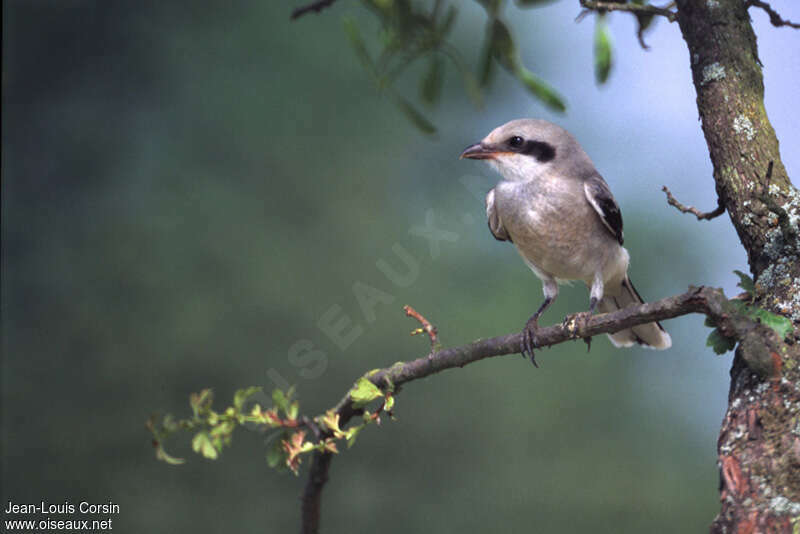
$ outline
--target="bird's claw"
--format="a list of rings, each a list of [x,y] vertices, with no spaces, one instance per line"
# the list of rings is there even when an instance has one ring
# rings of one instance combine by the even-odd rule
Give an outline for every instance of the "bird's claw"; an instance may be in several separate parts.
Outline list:
[[[529,357],[533,365],[538,368],[538,364],[535,360],[534,348],[538,348],[538,338],[537,334],[538,326],[538,318],[532,317],[526,324],[522,333],[522,348],[521,353],[523,357]]]

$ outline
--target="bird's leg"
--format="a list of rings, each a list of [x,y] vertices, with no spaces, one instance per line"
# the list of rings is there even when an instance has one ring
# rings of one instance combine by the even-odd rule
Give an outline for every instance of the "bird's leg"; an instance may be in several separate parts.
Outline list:
[[[588,313],[586,320],[593,314],[597,304],[599,300],[595,297],[590,297],[590,305]],[[587,345],[587,353],[590,352],[592,339],[591,337],[586,337],[582,339]]]
[[[598,274],[594,280],[590,290],[590,305],[588,311],[578,313],[567,316],[563,323],[573,334],[582,331],[586,326],[589,320],[593,314],[599,302],[603,295],[604,289],[604,284],[602,279]],[[587,345],[587,353],[591,348],[591,336],[582,338]]]
[[[538,348],[539,343],[537,335],[538,325],[538,319],[552,303],[558,295],[558,284],[554,278],[543,278],[543,290],[545,299],[538,309],[529,319],[523,329],[522,336],[522,344],[521,353],[523,357],[529,357],[534,366],[539,367],[535,360],[534,348]]]
[[[554,299],[550,297],[546,297],[544,301],[539,308],[528,320],[523,330],[522,357],[529,357],[534,366],[539,367],[535,360],[534,348],[538,346],[537,332],[538,328],[538,317],[547,309]]]

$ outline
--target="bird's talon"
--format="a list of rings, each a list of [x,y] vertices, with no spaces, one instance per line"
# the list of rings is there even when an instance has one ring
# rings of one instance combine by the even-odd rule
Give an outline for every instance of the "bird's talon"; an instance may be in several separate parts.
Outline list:
[[[534,348],[538,348],[538,341],[537,336],[538,324],[536,318],[532,318],[527,322],[523,332],[522,355],[525,357],[529,357],[533,365],[538,368],[538,365],[535,360],[535,355]]]

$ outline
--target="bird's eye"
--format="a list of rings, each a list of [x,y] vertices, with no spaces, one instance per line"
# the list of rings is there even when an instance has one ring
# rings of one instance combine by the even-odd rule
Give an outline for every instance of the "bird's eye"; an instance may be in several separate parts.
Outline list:
[[[524,143],[524,139],[522,137],[518,136],[511,136],[507,141],[507,143],[510,147],[515,148],[520,148],[522,147]]]

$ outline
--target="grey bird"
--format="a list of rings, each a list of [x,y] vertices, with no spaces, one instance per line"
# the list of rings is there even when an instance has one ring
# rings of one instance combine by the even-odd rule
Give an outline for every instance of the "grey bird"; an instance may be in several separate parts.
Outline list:
[[[606,313],[644,302],[628,277],[629,253],[623,246],[623,224],[619,207],[606,183],[589,157],[571,134],[557,125],[538,119],[518,119],[498,127],[481,141],[466,148],[459,157],[486,161],[502,175],[501,181],[485,196],[489,229],[496,239],[513,243],[525,262],[542,281],[545,300],[527,322],[523,332],[522,355],[528,355],[536,366],[533,349],[537,346],[538,319],[557,297],[560,282],[582,280],[590,290],[589,310],[573,317],[585,321],[596,310]],[[628,347],[636,344],[655,349],[668,349],[672,339],[659,323],[653,321],[608,335],[616,347]]]

